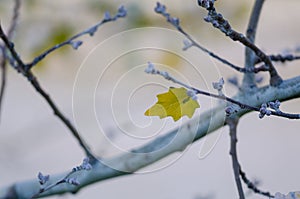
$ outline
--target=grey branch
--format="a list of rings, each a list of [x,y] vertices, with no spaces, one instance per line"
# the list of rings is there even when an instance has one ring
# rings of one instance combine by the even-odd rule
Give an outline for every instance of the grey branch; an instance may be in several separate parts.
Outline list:
[[[110,159],[105,159],[94,163],[91,170],[78,178],[80,185],[75,187],[70,185],[64,184],[59,185],[45,193],[41,196],[47,196],[66,193],[68,192],[75,193],[82,188],[91,184],[111,178],[117,177],[121,175],[128,175],[167,156],[172,153],[184,150],[190,143],[202,138],[220,128],[224,126],[224,120],[225,114],[224,109],[224,105],[220,105],[202,114],[199,123],[197,118],[192,119],[187,123],[180,127],[182,132],[179,138],[177,133],[178,129],[171,131],[165,135],[159,137],[147,144],[134,150],[135,153],[126,154],[122,154]],[[242,95],[238,95],[232,98],[241,102],[246,102],[254,106],[258,106],[267,101],[273,101],[277,99],[283,102],[295,98],[300,97],[300,77],[286,80],[276,87],[268,86],[257,88],[256,95],[249,93]],[[27,198],[38,192],[40,187],[38,181],[35,179],[16,183],[0,189],[0,198]],[[65,176],[67,172],[59,174],[51,175],[50,183],[55,182]],[[239,109],[237,113],[237,117],[240,117],[249,112],[249,110]],[[194,135],[189,129],[197,128]],[[109,163],[112,167],[105,166],[108,165],[101,162]]]
[[[1,77],[0,96],[0,117],[2,112],[2,107],[5,90],[6,86],[7,71],[6,56],[7,58],[6,49],[4,45],[2,46],[0,46],[0,61]],[[21,5],[21,0],[15,0],[14,3],[13,13],[12,17],[8,31],[8,37],[10,40],[13,36],[13,34],[16,29],[19,18],[19,13]]]
[[[240,199],[245,199],[245,197],[241,181],[239,173],[240,170],[240,166],[237,155],[237,132],[238,118],[227,118],[226,123],[228,124],[230,133],[230,154],[232,158],[232,165],[234,173],[234,175]]]
[[[248,26],[246,34],[246,37],[253,43],[255,43],[255,39],[256,33],[257,28],[260,15],[264,1],[265,0],[256,0],[254,6],[252,10],[251,15]],[[254,68],[256,57],[255,53],[249,48],[247,46],[245,49],[245,68],[252,69]],[[242,86],[243,88],[248,87],[252,88],[251,87],[255,86],[255,81],[254,74],[249,73],[244,75],[243,84]]]

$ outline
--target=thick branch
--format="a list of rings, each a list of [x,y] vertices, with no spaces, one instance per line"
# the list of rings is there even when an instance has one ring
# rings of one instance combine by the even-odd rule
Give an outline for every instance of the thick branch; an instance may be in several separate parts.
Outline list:
[[[200,139],[207,135],[224,126],[224,121],[225,115],[224,110],[225,106],[219,105],[219,106],[202,114],[200,122],[197,118],[191,120],[187,123],[180,127],[181,131],[180,136],[178,136],[178,128],[164,135],[157,138],[151,142],[137,149],[131,151],[135,153],[125,154],[121,154],[115,158],[101,160],[101,162],[94,163],[93,168],[90,172],[86,172],[84,176],[79,176],[80,187],[76,187],[68,185],[60,185],[56,187],[48,192],[44,193],[44,196],[59,194],[70,192],[74,193],[84,187],[90,184],[118,176],[132,173],[163,158],[172,153],[183,150],[190,143]],[[283,81],[278,87],[267,86],[256,90],[255,95],[250,93],[235,96],[234,99],[241,102],[246,102],[254,106],[258,106],[267,101],[273,101],[276,99],[283,101],[300,97],[300,77],[295,78]],[[13,194],[11,198],[28,198],[39,191],[39,185],[36,178],[31,180],[17,183],[7,187],[0,189],[0,198],[8,198],[9,194]],[[54,182],[64,177],[66,173],[63,174],[51,175],[51,181]],[[249,110],[241,109],[237,113],[237,117],[240,117],[250,111]],[[192,129],[197,128],[195,136],[189,129]],[[105,166],[107,165],[111,165],[111,167]]]
[[[166,80],[171,81],[184,87],[194,92],[194,95],[201,94],[199,95],[204,95],[209,97],[218,99],[237,105],[242,109],[247,109],[250,111],[255,111],[260,112],[260,118],[262,118],[266,115],[270,116],[271,115],[288,118],[289,119],[300,119],[300,114],[296,114],[286,113],[279,110],[280,103],[278,100],[279,104],[277,108],[276,106],[276,110],[271,110],[267,109],[266,101],[264,104],[266,107],[262,105],[259,107],[252,106],[247,103],[238,101],[232,98],[228,97],[222,93],[215,94],[207,91],[201,90],[178,80],[170,75],[166,72],[155,69],[154,64],[150,62],[148,62],[148,66],[145,71],[147,73],[158,75],[159,75],[165,78]],[[228,110],[225,112],[229,115],[233,114],[231,110]]]
[[[248,26],[246,34],[246,36],[252,43],[256,43],[255,42],[256,31],[260,15],[264,1],[265,0],[256,0],[255,4],[253,8]],[[255,64],[256,56],[254,52],[250,49],[247,46],[245,49],[245,68],[253,69]],[[255,86],[255,76],[253,73],[249,73],[244,75],[243,84],[242,86],[243,88],[248,87],[252,88],[251,87]]]

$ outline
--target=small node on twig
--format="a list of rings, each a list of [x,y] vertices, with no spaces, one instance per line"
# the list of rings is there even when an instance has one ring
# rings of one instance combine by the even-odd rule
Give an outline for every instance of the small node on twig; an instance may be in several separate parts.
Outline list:
[[[268,105],[269,107],[277,112],[282,112],[280,110],[280,106],[281,104],[279,100],[274,101],[276,102],[269,102]]]
[[[81,41],[73,41],[69,44],[71,44],[74,50],[76,50],[81,46],[83,42]]]
[[[260,108],[259,113],[259,118],[262,119],[265,115],[270,116],[271,115],[271,111],[268,109],[266,108],[268,107],[266,103],[263,103]]]
[[[168,17],[168,22],[169,22],[173,25],[178,28],[179,26],[180,28],[180,22],[179,18],[175,17]]]
[[[150,74],[155,74],[156,70],[154,64],[152,62],[148,61],[148,62],[147,65],[148,63],[146,70],[145,68],[144,72]]]
[[[272,109],[277,113],[281,114],[282,113],[280,109],[280,106],[281,104],[279,100],[274,101],[276,102],[270,102],[262,104],[260,110],[259,109],[260,115],[259,113],[259,118],[263,118],[266,114],[268,116],[272,114],[272,111],[268,109],[268,106],[271,110]],[[273,113],[274,115],[274,112]]]
[[[219,96],[225,96],[222,90],[224,85],[224,81],[223,76],[218,82],[214,82],[212,83],[214,90],[215,88],[218,92]]]
[[[275,193],[275,195],[274,199],[296,199],[300,198],[300,192],[298,191],[296,192],[290,192],[286,195],[283,194],[279,192]]]
[[[75,178],[68,178],[64,179],[64,182],[70,184],[74,185],[75,186],[79,186],[80,184],[80,183],[77,178],[73,177]]]
[[[98,28],[97,26],[95,26],[91,27],[88,31],[88,32],[91,37],[94,36],[94,35]],[[108,20],[106,17],[105,15],[103,20],[105,21],[106,19],[108,21],[112,19],[109,18]]]
[[[212,8],[216,0],[198,0],[198,5],[207,9],[208,9]]]
[[[197,94],[195,90],[188,90],[187,93],[187,95],[191,97],[193,100],[197,101],[198,97],[197,99]]]
[[[166,6],[162,4],[159,2],[158,1],[154,10],[155,12],[161,14],[165,14],[166,12]]]
[[[111,18],[111,15],[109,11],[107,11],[104,13],[104,17],[103,20],[107,21],[111,20],[112,16]]]
[[[230,115],[234,114],[238,112],[238,106],[234,105],[235,104],[231,104],[229,105],[225,108],[226,117],[227,116],[232,116]]]
[[[44,185],[45,184],[49,181],[50,177],[50,175],[44,175],[40,172],[39,171],[37,178],[38,176],[39,183],[40,185]]]
[[[75,172],[83,170],[90,170],[92,169],[92,165],[88,162],[90,161],[89,158],[84,158],[84,159],[81,165],[73,168],[72,171],[73,172]]]
[[[159,71],[157,72],[160,72],[160,73],[165,79],[170,80],[170,76],[168,72],[164,71],[161,72]]]
[[[212,84],[214,89],[219,90],[217,91],[221,91],[223,88],[224,83],[225,83],[223,78],[222,78],[217,82],[213,82]]]
[[[180,26],[180,22],[179,18],[175,17],[171,17],[169,13],[166,12],[166,6],[162,4],[159,2],[157,2],[156,7],[154,9],[155,12],[164,16],[167,20],[167,22],[171,23],[172,25],[178,29],[182,28]]]
[[[116,16],[118,18],[122,18],[126,17],[127,13],[127,11],[123,5],[122,5],[118,8],[118,12]]]
[[[192,47],[193,45],[193,44],[190,40],[186,39],[183,40],[184,48],[183,46],[182,50],[185,51]]]

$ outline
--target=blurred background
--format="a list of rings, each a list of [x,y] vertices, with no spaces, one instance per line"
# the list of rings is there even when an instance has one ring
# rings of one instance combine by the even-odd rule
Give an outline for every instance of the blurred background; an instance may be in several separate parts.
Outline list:
[[[109,11],[113,15],[121,4],[128,9],[128,17],[101,26],[93,37],[85,36],[79,39],[85,43],[76,51],[69,46],[60,49],[50,55],[33,69],[42,86],[51,96],[64,113],[73,121],[85,139],[99,157],[112,157],[117,154],[142,145],[189,120],[185,117],[176,123],[170,118],[162,119],[144,116],[144,111],[155,103],[157,94],[165,92],[169,86],[177,86],[159,77],[148,75],[143,72],[147,61],[152,61],[162,70],[167,71],[177,78],[201,89],[213,92],[211,82],[216,81],[221,77],[225,79],[236,77],[241,82],[242,76],[220,63],[213,60],[197,49],[182,50],[184,37],[177,32],[164,18],[153,11],[157,1],[117,0],[55,1],[45,0],[28,0],[22,2],[19,24],[14,38],[15,46],[23,60],[29,61],[46,49],[95,24],[101,20],[105,11]],[[34,178],[39,171],[50,175],[68,170],[81,163],[84,154],[69,131],[54,115],[46,103],[24,78],[9,67],[7,84],[1,116],[0,133],[0,187],[16,182]],[[136,174],[103,181],[85,188],[75,195],[64,195],[63,198],[121,198],[170,199],[189,198],[193,199],[238,198],[231,165],[228,130],[226,126],[208,137],[215,143],[213,148],[201,153],[204,140],[193,143],[184,153],[172,155],[159,163],[144,169]],[[299,122],[273,117],[260,120],[257,113],[250,113],[242,118],[238,127],[238,154],[242,168],[250,179],[258,181],[262,190],[285,193],[300,190],[298,181],[300,177],[299,168]],[[274,0],[265,2],[257,35],[257,44],[268,53],[298,53],[300,42],[299,38],[300,28],[297,23],[300,18],[299,8],[300,2],[296,0],[284,1]],[[162,1],[172,15],[180,18],[182,27],[204,46],[235,64],[243,66],[244,47],[232,41],[203,21],[206,12],[197,6],[197,1]],[[243,0],[223,0],[216,3],[217,8],[236,30],[245,32],[253,1]],[[284,79],[300,75],[299,62],[275,65]],[[4,30],[9,25],[13,3],[8,0],[0,0],[0,19]],[[194,117],[201,119],[201,113],[218,103],[214,100],[199,96],[201,108],[197,110]],[[282,110],[289,112],[300,112],[299,99],[282,104]],[[237,92],[237,88],[226,82],[226,92],[230,97]],[[259,86],[268,84],[268,74],[262,74],[257,77],[263,79]],[[261,198],[252,194],[245,188],[248,198]],[[199,153],[204,154],[199,160]],[[50,198],[59,198],[62,196],[54,196]]]

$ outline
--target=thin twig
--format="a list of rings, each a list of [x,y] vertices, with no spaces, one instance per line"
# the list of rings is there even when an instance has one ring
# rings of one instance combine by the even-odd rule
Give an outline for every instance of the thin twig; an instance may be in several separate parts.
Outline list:
[[[30,199],[38,198],[41,194],[51,189],[52,189],[57,186],[61,184],[66,183],[66,179],[68,179],[72,174],[76,172],[77,171],[72,171],[65,175],[62,179],[61,179],[54,183],[49,185],[44,188],[41,188],[37,193],[33,195]]]
[[[172,17],[169,12],[168,14],[166,11],[166,7],[158,2],[156,7],[155,10],[158,14],[160,14],[166,18],[167,22],[174,26],[178,31],[186,37],[189,43],[185,45],[189,46],[185,46],[184,49],[185,50],[191,47],[195,47],[206,53],[210,56],[214,58],[222,63],[239,72],[246,73],[257,73],[263,71],[269,71],[269,69],[263,65],[259,67],[255,68],[245,68],[235,65],[224,58],[223,58],[199,44],[196,40],[192,38],[189,33],[186,32],[180,24],[178,18],[174,17]],[[179,23],[175,23],[176,20]]]
[[[234,41],[238,41],[244,45],[244,46],[249,48],[265,63],[269,70],[268,69],[270,76],[270,85],[273,86],[277,86],[282,83],[282,79],[277,72],[277,71],[274,66],[270,59],[263,51],[244,35],[234,30],[226,19],[221,14],[217,12],[214,6],[214,1],[202,0],[198,0],[199,5],[204,8],[208,11],[208,15],[205,17],[205,21],[212,24],[214,27],[218,29]]]
[[[165,78],[166,80],[171,81],[184,87],[190,90],[193,90],[195,94],[199,94],[210,97],[226,101],[239,106],[242,109],[246,109],[254,111],[261,112],[261,107],[255,107],[238,101],[224,95],[215,94],[205,91],[196,88],[178,80],[170,75],[169,73],[155,69],[153,63],[149,62],[148,65],[148,69],[150,66],[153,67],[149,69],[150,70],[145,72],[156,75],[159,75]],[[272,115],[286,118],[291,119],[300,119],[300,114],[295,114],[287,113],[277,110],[278,111],[268,110],[268,115]]]
[[[7,67],[6,62],[6,56],[7,58],[6,50],[5,46],[0,46],[1,55],[0,56],[2,56],[0,61],[1,75],[0,97],[0,120],[1,118],[2,108],[4,95],[6,86]],[[10,39],[13,37],[13,33],[17,26],[18,21],[19,17],[19,13],[21,5],[21,0],[15,0],[13,11],[13,15],[10,23],[10,27],[9,28],[7,37]]]
[[[264,67],[256,68],[245,68],[235,65],[228,61],[224,58],[223,58],[211,51],[202,46],[197,42],[186,32],[184,30],[181,26],[176,26],[177,30],[181,33],[191,42],[191,46],[197,47],[197,48],[206,53],[210,56],[214,58],[224,64],[239,72],[246,73],[257,73],[261,71],[266,71],[268,70]]]
[[[106,23],[110,22],[115,21],[119,18],[122,18],[126,16],[126,11],[124,7],[122,6],[120,7],[119,8],[117,14],[114,16],[110,16],[109,12],[106,12],[103,19],[95,25],[73,36],[65,41],[50,48],[46,50],[42,53],[36,57],[35,57],[33,61],[27,64],[26,63],[25,70],[27,71],[31,69],[34,66],[41,61],[48,55],[58,49],[66,45],[72,45],[72,42],[80,37],[81,37],[84,35],[88,35],[93,36],[99,27]],[[76,48],[81,45],[81,43],[76,47]]]
[[[257,188],[257,186],[247,178],[246,174],[243,170],[242,172],[241,166],[238,167],[240,167],[239,169],[239,173],[242,179],[249,189],[250,189],[255,193],[271,198],[275,198],[274,197],[270,192],[259,190],[261,189]]]
[[[246,36],[252,43],[255,43],[256,32],[260,15],[264,1],[265,0],[256,0],[253,8],[251,14],[247,29]],[[251,69],[255,68],[255,64],[256,56],[255,54],[250,48],[246,47],[245,50],[245,68],[247,68]],[[243,79],[243,83],[242,87],[250,87],[256,86],[255,79],[255,75],[252,73],[249,73],[245,74]]]
[[[237,142],[237,130],[238,118],[227,118],[226,122],[229,126],[230,134],[230,154],[232,158],[232,163],[234,174],[235,180],[237,187],[240,199],[245,199],[245,197],[241,181],[239,173],[240,169],[240,167],[237,156],[237,152],[236,148]]]
[[[300,59],[300,56],[295,55],[291,54],[284,55],[278,54],[276,55],[268,55],[271,60],[277,62],[286,63],[284,62],[291,61],[289,62],[293,61],[298,60]],[[256,64],[263,62],[259,59],[256,59],[255,61],[255,65]]]
[[[204,138],[224,126],[224,115],[222,112],[224,107],[223,104],[219,104],[218,106],[202,113],[200,120],[191,120],[181,125],[179,129],[175,128],[167,133],[157,137],[151,141],[131,150],[134,153],[123,153],[113,157],[96,162],[93,166],[92,172],[84,176],[84,178],[79,182],[81,183],[80,187],[58,186],[50,192],[46,192],[43,197],[56,195],[66,193],[74,193],[94,183],[98,183],[110,179],[126,175],[134,174],[137,171],[158,161],[167,156],[176,152],[182,152],[182,149],[191,144],[191,143]],[[280,87],[274,87],[266,86],[257,89],[256,96],[260,96],[257,100],[251,97],[251,93],[247,93],[243,98],[245,98],[252,103],[258,104],[264,101],[261,99],[275,100],[274,96],[269,93],[280,93],[280,99],[283,101],[299,98],[300,94],[300,76],[291,79],[285,80]],[[32,193],[36,193],[39,189],[36,178],[33,179],[14,183],[8,186],[0,188],[0,198],[10,198],[27,198],[31,197]],[[64,177],[66,172],[62,174],[51,175],[53,179],[60,179]],[[236,115],[239,117],[244,117],[242,116],[248,112],[244,110]],[[195,128],[195,137],[191,137],[190,130]],[[182,137],[178,137],[178,129],[182,130]],[[210,128],[213,123],[213,128]],[[267,93],[266,90],[270,90]]]
[[[47,92],[43,90],[36,78],[30,70],[34,66],[39,62],[44,59],[47,55],[63,46],[68,44],[73,46],[76,50],[82,43],[80,40],[75,43],[72,41],[86,34],[93,36],[96,31],[97,31],[98,27],[107,22],[111,21],[115,21],[119,18],[122,18],[126,16],[127,12],[123,6],[120,6],[116,15],[112,17],[109,12],[105,13],[103,20],[90,28],[84,31],[79,33],[68,40],[57,45],[47,50],[43,53],[34,59],[31,63],[27,64],[24,63],[16,51],[13,44],[4,32],[0,23],[0,36],[11,55],[12,59],[10,61],[12,66],[19,72],[24,75],[40,95],[46,100],[48,104],[52,109],[54,113],[65,125],[71,131],[73,135],[77,140],[85,152],[87,156],[91,159],[95,159],[89,148],[82,138],[81,138],[79,133],[72,123],[67,119],[59,109]]]
[[[68,128],[72,133],[75,138],[76,138],[80,145],[84,150],[87,156],[91,158],[94,158],[88,147],[84,141],[81,138],[78,131],[76,129],[71,123],[63,114],[51,98],[41,87],[35,76],[29,71],[27,71],[23,68],[25,68],[25,64],[23,62],[20,58],[17,52],[15,51],[14,46],[9,40],[3,31],[1,24],[0,26],[0,36],[7,48],[11,54],[11,55],[17,63],[16,70],[24,75],[36,90],[47,102],[52,109],[54,113]]]
[[[13,10],[13,14],[10,24],[10,28],[9,26],[7,36],[10,40],[11,38],[12,40],[13,34],[17,26],[18,21],[19,17],[20,14],[19,14],[21,6],[21,0],[15,0],[15,2]]]
[[[31,199],[39,197],[41,194],[46,192],[63,183],[66,183],[78,186],[80,185],[80,182],[76,179],[76,175],[74,178],[70,178],[71,176],[77,172],[82,171],[90,171],[93,167],[91,163],[89,158],[85,158],[82,163],[81,165],[75,167],[62,178],[59,180],[51,184],[49,184],[49,183],[50,175],[43,175],[40,171],[38,175],[38,177],[37,175],[40,184],[40,188],[38,192],[29,198],[31,198]],[[44,185],[48,184],[47,186]]]
[[[5,48],[4,46],[0,46],[0,57],[1,61],[0,59],[1,75],[1,79],[0,96],[0,120],[1,118],[2,108],[4,96],[6,85],[6,76],[7,72],[6,61],[6,57],[5,59],[6,55]]]

